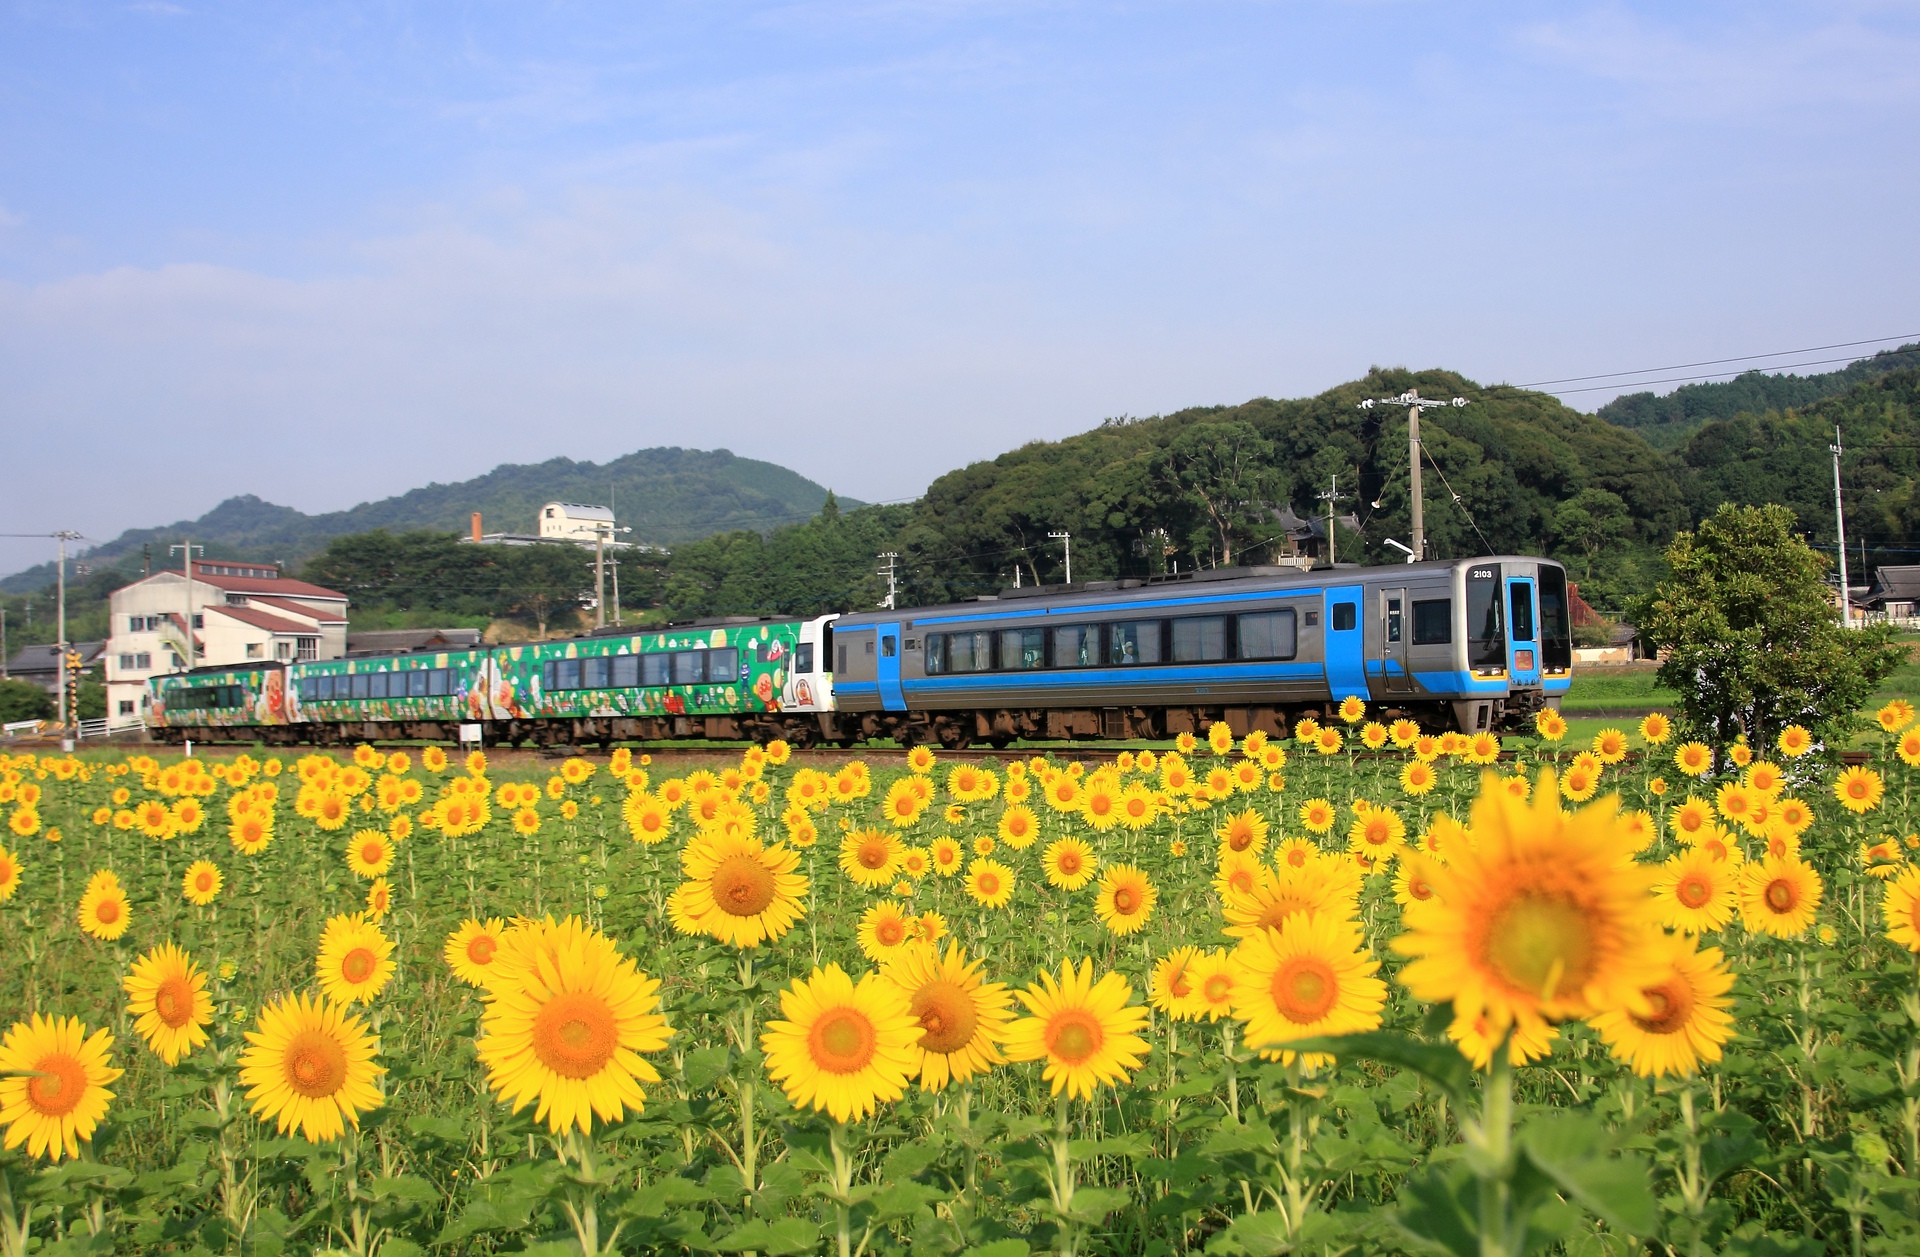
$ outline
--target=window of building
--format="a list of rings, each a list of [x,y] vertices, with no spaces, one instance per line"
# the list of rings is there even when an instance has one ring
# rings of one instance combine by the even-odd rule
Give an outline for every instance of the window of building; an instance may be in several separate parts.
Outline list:
[[[283,661],[291,659],[293,651],[293,643],[278,639],[275,643],[275,659]]]
[[[1223,661],[1226,657],[1226,624],[1224,616],[1179,618],[1173,621],[1173,659],[1177,662]]]
[[[296,639],[296,649],[295,656],[297,660],[306,661],[317,660],[318,638],[310,636],[301,636]]]
[[[133,700],[120,700],[118,703],[118,714],[124,716],[129,716],[135,714],[135,704]]]
[[[1241,614],[1237,622],[1238,654],[1241,659],[1293,659],[1297,652],[1295,614],[1291,609],[1272,612]]]
[[[122,653],[119,657],[118,665],[121,670],[126,671],[132,671],[135,667],[134,660],[135,656],[130,653]]]
[[[201,629],[205,627],[204,622],[204,614],[197,613],[192,616],[192,627],[195,629]]]
[[[248,605],[248,599],[246,595],[234,593],[228,593],[224,596],[226,605],[243,607]]]
[[[1452,620],[1451,603],[1450,599],[1417,600],[1412,603],[1413,627],[1412,644],[1417,645],[1441,645],[1450,644],[1452,640]]]
[[[250,642],[245,644],[245,657],[250,659],[263,658],[265,651],[265,643],[257,642]]]

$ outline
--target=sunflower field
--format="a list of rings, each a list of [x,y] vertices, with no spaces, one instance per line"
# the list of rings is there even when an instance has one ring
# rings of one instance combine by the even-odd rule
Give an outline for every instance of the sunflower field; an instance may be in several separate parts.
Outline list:
[[[1843,752],[1790,726],[1772,747],[1690,743],[1659,714],[1576,747],[1551,711],[1528,738],[1469,737],[1374,721],[1356,698],[1284,741],[1229,732],[1116,754],[809,760],[781,745],[658,763],[635,751],[564,760],[361,746],[350,755],[0,757],[0,1254],[598,1253],[1255,1254],[1920,1254],[1920,726],[1904,701],[1880,710],[1879,731]]]

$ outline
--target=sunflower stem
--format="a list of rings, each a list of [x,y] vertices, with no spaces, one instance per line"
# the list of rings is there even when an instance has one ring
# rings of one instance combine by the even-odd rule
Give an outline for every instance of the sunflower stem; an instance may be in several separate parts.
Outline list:
[[[852,1160],[846,1148],[844,1123],[835,1121],[830,1131],[830,1146],[833,1164],[833,1196],[836,1214],[836,1240],[838,1257],[851,1257],[850,1217],[851,1213]]]
[[[1505,1038],[1494,1050],[1478,1119],[1465,1130],[1470,1150],[1476,1154],[1471,1161],[1479,1181],[1478,1220],[1481,1257],[1516,1257],[1525,1238],[1524,1230],[1516,1237],[1513,1232],[1511,1181],[1514,1169],[1512,1067]]]
[[[1052,1141],[1053,1167],[1051,1190],[1057,1221],[1056,1251],[1066,1257],[1072,1257],[1077,1251],[1077,1229],[1069,1218],[1075,1187],[1074,1173],[1070,1151],[1069,1097],[1063,1090],[1055,1097],[1055,1126]]]
[[[25,1203],[16,1215],[10,1176],[4,1166],[0,1166],[0,1254],[4,1257],[26,1257],[33,1210],[31,1202]]]

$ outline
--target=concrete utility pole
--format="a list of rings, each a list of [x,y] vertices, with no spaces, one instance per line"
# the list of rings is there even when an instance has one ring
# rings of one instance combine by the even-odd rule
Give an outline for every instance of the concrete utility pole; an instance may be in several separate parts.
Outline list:
[[[1445,406],[1464,407],[1467,403],[1464,398],[1456,397],[1448,401],[1421,398],[1416,389],[1411,389],[1393,398],[1365,399],[1358,403],[1360,409],[1372,409],[1377,403],[1406,405],[1408,412],[1410,468],[1411,546],[1414,561],[1425,560],[1424,528],[1424,501],[1422,483],[1422,452],[1419,428],[1420,413],[1424,408]]]
[[[57,610],[58,685],[58,720],[62,729],[63,749],[70,752],[73,748],[73,732],[70,721],[77,717],[76,705],[69,702],[69,664],[65,620],[65,583],[67,564],[67,542],[80,539],[81,534],[68,530],[60,530],[52,535],[58,540]]]
[[[877,572],[887,577],[888,591],[881,605],[884,609],[892,610],[896,609],[897,586],[897,561],[899,557],[898,552],[884,552],[877,556],[886,565]]]
[[[1330,568],[1335,565],[1336,558],[1335,517],[1335,504],[1339,498],[1337,487],[1338,476],[1335,474],[1330,477],[1330,490],[1317,496],[1327,502],[1326,530],[1328,563]]]
[[[191,672],[195,665],[193,594],[194,575],[192,569],[192,557],[195,551],[204,552],[204,545],[196,545],[189,540],[169,546],[169,554],[178,551],[183,553],[183,572],[186,579],[185,597],[186,603],[185,634],[185,671]]]
[[[1840,597],[1843,626],[1851,626],[1852,621],[1841,481],[1841,458],[1843,451],[1840,426],[1835,424],[1835,441],[1830,446],[1833,462]]]
[[[1065,576],[1065,583],[1069,585],[1073,584],[1071,565],[1071,533],[1064,531],[1053,531],[1048,534],[1049,539],[1054,539],[1063,541]]]
[[[613,534],[631,532],[630,528],[616,527],[611,523],[595,525],[596,548],[595,567],[596,584],[595,589],[595,629],[604,628],[606,624],[605,607],[606,566],[605,547]],[[615,594],[617,601],[617,571]]]

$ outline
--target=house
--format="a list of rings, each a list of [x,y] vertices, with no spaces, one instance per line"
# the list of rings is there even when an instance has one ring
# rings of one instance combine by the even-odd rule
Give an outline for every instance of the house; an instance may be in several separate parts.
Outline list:
[[[539,536],[545,540],[562,540],[590,544],[600,536],[612,541],[615,525],[614,512],[607,507],[558,502],[549,502],[542,508],[538,522]]]
[[[374,656],[423,651],[464,650],[476,648],[481,644],[482,631],[474,628],[430,629],[377,630],[349,633],[346,639],[346,653],[349,657]]]
[[[7,679],[35,684],[52,694],[57,694],[61,679],[58,647],[55,643],[23,647],[6,661],[5,672]],[[99,665],[106,646],[105,642],[69,642],[69,649],[80,655],[79,671],[83,674]]]
[[[1909,618],[1920,614],[1920,565],[1879,566],[1875,571],[1864,598],[1855,601],[1869,611],[1879,611],[1891,619]]]
[[[142,724],[147,680],[153,675],[184,670],[190,661],[196,667],[339,658],[345,656],[348,595],[284,576],[277,564],[194,559],[191,581],[183,570],[164,569],[111,594],[111,634],[104,651],[110,729]]]

